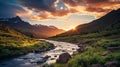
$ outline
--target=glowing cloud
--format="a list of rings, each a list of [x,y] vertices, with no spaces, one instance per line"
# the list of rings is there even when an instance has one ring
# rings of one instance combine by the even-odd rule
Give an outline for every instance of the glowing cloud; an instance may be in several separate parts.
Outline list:
[[[120,0],[18,0],[17,2],[20,4],[25,11],[23,12],[16,12],[15,11],[16,15],[24,17],[27,17],[31,19],[32,20],[38,20],[53,19],[60,17],[66,16],[76,13],[90,14],[96,16],[96,17],[100,17],[109,12],[112,10],[118,9],[120,5]]]

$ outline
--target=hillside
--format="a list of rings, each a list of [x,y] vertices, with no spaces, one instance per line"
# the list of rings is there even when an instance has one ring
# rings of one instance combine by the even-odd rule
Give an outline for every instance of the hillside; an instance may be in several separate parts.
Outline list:
[[[77,44],[80,48],[77,52],[74,53],[72,58],[66,63],[62,64],[56,63],[49,66],[58,67],[89,67],[119,67],[120,65],[120,9],[112,11],[111,12],[100,18],[89,23],[77,26],[76,29],[77,30],[71,30],[67,32],[60,35],[54,36],[56,37],[48,38],[52,40],[53,40],[69,42]]]
[[[0,22],[0,58],[1,60],[0,61],[4,60],[2,59],[7,59],[12,57],[17,56],[28,53],[28,52],[40,50],[53,48],[53,45],[50,44],[45,42],[34,39],[31,38],[24,35],[25,34],[20,33],[6,25]]]
[[[27,22],[26,22],[22,20],[21,19],[20,17],[16,16],[17,17],[9,18],[1,18],[0,21],[9,26],[19,31],[20,32],[25,34],[26,35],[37,38],[45,38],[57,35],[58,34],[60,34],[64,32],[64,30],[56,28],[57,27],[51,26],[47,26],[39,24],[37,25],[32,25]]]
[[[21,37],[25,38],[26,36],[18,32],[11,28],[0,22],[0,35],[3,36],[12,36]]]
[[[71,30],[64,33],[61,35],[68,35],[77,34],[81,34],[95,32],[99,32],[104,30],[105,32],[107,30],[120,29],[120,9],[116,10],[114,10],[110,12],[104,16],[100,18],[89,23],[80,25],[76,27],[76,30]]]

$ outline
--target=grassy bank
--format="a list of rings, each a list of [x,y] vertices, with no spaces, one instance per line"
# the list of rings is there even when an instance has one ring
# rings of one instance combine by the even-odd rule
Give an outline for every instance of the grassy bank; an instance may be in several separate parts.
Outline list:
[[[32,38],[30,38],[26,36],[21,33],[20,33],[9,27],[3,24],[0,24],[0,61],[4,60],[2,59],[7,59],[13,57],[14,57],[25,54],[29,52],[31,52],[41,50],[47,50],[54,47],[52,44],[42,41]]]
[[[42,50],[47,50],[54,47],[52,44],[42,41],[41,41],[34,39],[29,38],[23,39],[19,38],[15,40],[14,38],[10,39],[7,37],[2,37],[1,36],[2,40],[0,40],[0,58],[1,60],[6,59],[17,56],[25,54],[29,52],[32,52]]]
[[[105,31],[93,33],[84,34],[82,35],[78,35],[62,36],[57,36],[49,39],[61,41],[70,42],[78,44],[86,45],[86,49],[82,52],[80,52],[78,53],[69,60],[68,63],[64,64],[60,64],[56,63],[51,65],[51,67],[92,67],[93,64],[101,64],[99,65],[103,66],[108,62],[117,61],[119,65],[120,63],[120,50],[118,49],[119,50],[113,49],[114,50],[110,49],[110,47],[117,48],[115,47],[120,47],[120,30],[114,30],[110,31]],[[50,67],[49,65],[48,67]]]

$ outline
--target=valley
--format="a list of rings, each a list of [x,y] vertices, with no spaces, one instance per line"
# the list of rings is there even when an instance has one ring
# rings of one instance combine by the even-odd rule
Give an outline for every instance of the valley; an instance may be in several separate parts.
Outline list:
[[[0,0],[0,54],[0,67],[120,67],[120,6],[120,1],[118,0],[3,0],[5,1]]]

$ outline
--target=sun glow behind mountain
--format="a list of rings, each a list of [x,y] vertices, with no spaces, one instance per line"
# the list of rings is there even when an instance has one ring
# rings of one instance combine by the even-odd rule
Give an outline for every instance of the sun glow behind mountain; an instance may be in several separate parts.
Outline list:
[[[76,26],[72,26],[74,27],[71,27],[65,30],[67,31],[71,30],[75,31],[76,30]]]
[[[76,29],[76,27],[74,27],[71,29],[75,31]]]

